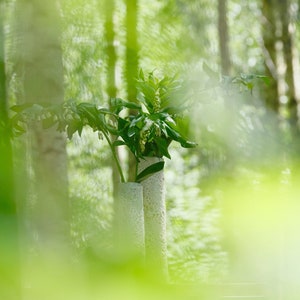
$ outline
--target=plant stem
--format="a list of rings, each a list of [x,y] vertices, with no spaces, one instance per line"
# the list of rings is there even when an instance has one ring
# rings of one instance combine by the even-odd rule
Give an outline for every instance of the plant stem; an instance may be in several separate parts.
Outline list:
[[[115,148],[112,144],[110,140],[108,135],[103,130],[102,132],[107,141],[112,152],[113,157],[117,167],[121,180],[122,184],[123,183],[125,182],[125,178],[121,167],[120,162],[118,158],[116,153]]]

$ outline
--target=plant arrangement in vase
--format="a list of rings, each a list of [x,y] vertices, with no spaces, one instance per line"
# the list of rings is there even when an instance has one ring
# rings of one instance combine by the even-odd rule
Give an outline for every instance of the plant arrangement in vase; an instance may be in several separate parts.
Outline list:
[[[59,105],[48,104],[48,105],[27,104],[11,107],[17,113],[11,120],[16,135],[24,133],[26,123],[39,120],[44,128],[56,126],[58,131],[66,132],[69,139],[77,132],[80,137],[84,127],[88,126],[98,133],[99,137],[106,140],[110,148],[120,176],[121,184],[126,181],[115,147],[125,146],[131,151],[136,159],[136,183],[141,183],[142,187],[136,185],[131,185],[132,190],[139,194],[142,188],[143,198],[140,202],[143,203],[144,227],[138,220],[132,223],[128,232],[133,231],[138,238],[134,237],[128,240],[138,240],[136,244],[143,243],[144,235],[138,230],[143,226],[145,230],[145,240],[146,260],[160,270],[164,278],[167,272],[166,235],[166,216],[163,173],[164,163],[163,157],[171,158],[168,148],[172,141],[176,141],[183,147],[187,148],[196,147],[195,143],[189,141],[182,135],[181,125],[184,119],[183,115],[186,108],[186,103],[180,103],[184,96],[182,89],[181,82],[174,77],[166,76],[160,79],[151,72],[146,75],[141,71],[137,80],[138,99],[135,103],[126,101],[120,98],[110,98],[110,109],[89,103],[77,103],[69,101]],[[124,213],[125,205],[119,205],[117,216],[124,219],[134,219],[132,212],[128,210],[128,214]],[[120,195],[121,202],[127,201]],[[140,218],[141,210],[136,213]],[[124,114],[124,110],[132,112]],[[124,194],[124,188],[121,188],[122,192]]]
[[[185,94],[180,81],[173,77],[164,77],[160,79],[156,77],[150,72],[146,77],[141,71],[137,80],[138,100],[142,106],[137,115],[132,118],[136,122],[130,122],[128,128],[136,133],[135,136],[139,145],[140,155],[141,159],[138,162],[138,174],[145,172],[148,168],[157,164],[164,164],[164,157],[171,158],[168,149],[172,141],[176,141],[183,147],[188,148],[195,147],[196,144],[187,140],[181,133],[182,129],[180,125],[184,123],[184,113],[187,107],[185,99]],[[144,215],[145,240],[146,262],[159,273],[156,274],[166,279],[168,277],[166,223],[165,189],[164,182],[164,173],[159,170],[142,181],[143,191]]]
[[[137,163],[136,179],[141,182],[143,189],[144,221],[146,261],[150,266],[160,273],[159,275],[164,278],[168,277],[167,256],[166,225],[166,214],[164,184],[164,175],[162,171],[164,164],[163,157],[171,158],[168,148],[173,140],[180,143],[182,147],[188,148],[195,147],[196,144],[187,140],[181,133],[180,123],[183,122],[183,114],[186,108],[186,102],[180,103],[177,99],[182,101],[183,98],[181,82],[174,77],[164,77],[160,79],[156,77],[150,72],[146,77],[141,70],[137,81],[138,97],[138,103],[136,107],[130,107],[134,113],[129,115],[125,118],[118,118],[118,140],[116,140],[115,145],[126,145],[136,157]],[[112,108],[116,107],[119,114],[118,110],[122,105],[126,108],[126,104],[120,99],[113,99]]]

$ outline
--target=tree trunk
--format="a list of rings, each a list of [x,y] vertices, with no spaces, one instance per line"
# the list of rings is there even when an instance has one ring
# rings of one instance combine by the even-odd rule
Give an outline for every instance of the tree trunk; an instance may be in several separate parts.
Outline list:
[[[0,158],[0,165],[1,169],[0,176],[0,194],[1,212],[10,215],[16,215],[16,208],[15,204],[13,200],[13,179],[12,156],[12,151],[10,141],[9,131],[8,124],[8,114],[7,91],[6,85],[7,83],[6,77],[5,62],[5,57],[4,34],[4,3],[0,2],[0,68],[0,128],[1,132],[0,137],[0,149],[1,153]]]
[[[291,129],[291,131],[295,133],[298,132],[298,115],[297,111],[298,105],[296,97],[295,85],[294,80],[294,43],[294,30],[292,30],[294,24],[292,24],[291,19],[290,5],[289,1],[285,0],[277,0],[280,14],[281,28],[281,39],[283,47],[283,54],[286,67],[285,72],[286,94],[288,101],[288,119]]]
[[[110,101],[111,98],[115,98],[117,95],[117,90],[115,77],[116,65],[117,56],[116,55],[116,50],[114,44],[115,39],[114,24],[113,17],[115,4],[114,0],[106,0],[105,5],[105,34],[106,52],[107,66],[106,89],[109,102],[109,106],[111,104]],[[112,173],[113,191],[113,195],[114,201],[117,201],[117,189],[120,182],[120,177],[115,162],[113,158],[111,158]],[[116,154],[119,158],[118,148],[116,148]],[[115,136],[111,136],[112,140],[115,140]]]
[[[18,265],[19,261],[18,222],[16,205],[14,197],[13,166],[13,158],[9,132],[8,119],[8,114],[7,91],[6,86],[7,82],[6,78],[5,61],[5,44],[4,23],[5,9],[4,2],[0,1],[0,273],[2,278],[6,280],[0,280],[0,299],[20,299],[20,288],[19,269]]]
[[[16,48],[23,87],[23,101],[37,103],[58,103],[64,101],[62,54],[60,42],[60,24],[56,1],[45,2],[40,0],[19,0],[17,8],[17,31],[20,43]],[[34,173],[33,188],[34,192],[32,218],[32,230],[37,238],[37,244],[41,249],[50,252],[54,249],[67,249],[69,241],[69,208],[68,195],[67,172],[66,139],[64,135],[57,132],[55,128],[44,130],[39,125],[35,124],[29,128],[29,134],[31,138],[31,144],[32,168]]]
[[[278,114],[279,108],[278,80],[277,61],[277,56],[275,44],[277,39],[276,34],[276,23],[274,11],[274,0],[262,0],[262,18],[261,23],[262,37],[261,46],[263,51],[266,74],[270,79],[270,85],[263,88],[263,94],[267,107],[274,111]]]
[[[219,47],[221,63],[221,71],[223,75],[230,75],[231,71],[231,62],[229,48],[229,36],[228,32],[227,11],[227,0],[218,0],[218,27]]]
[[[136,102],[137,93],[135,81],[138,75],[138,64],[139,66],[138,57],[139,48],[138,45],[137,21],[138,11],[138,7],[137,0],[126,0],[126,65],[125,70],[127,89],[127,96],[129,101]],[[132,153],[128,152],[129,159],[128,176],[128,181],[134,181],[136,172],[136,160]]]
[[[126,71],[125,69],[127,88],[127,96],[129,101],[135,102],[137,93],[136,88],[136,83],[135,81],[138,75],[138,42],[137,35],[138,37],[137,28],[137,21],[138,11],[137,0],[127,0],[126,3]]]
[[[106,52],[107,64],[107,94],[110,99],[116,97],[117,91],[116,85],[115,78],[116,58],[117,60],[116,52],[114,44],[115,39],[114,24],[113,17],[115,4],[114,0],[106,0],[105,5],[106,10],[105,11],[105,27],[104,25],[105,31]]]

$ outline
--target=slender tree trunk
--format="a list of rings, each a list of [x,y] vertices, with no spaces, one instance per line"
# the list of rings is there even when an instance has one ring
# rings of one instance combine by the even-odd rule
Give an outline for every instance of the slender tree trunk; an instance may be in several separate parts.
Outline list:
[[[294,57],[293,53],[294,45],[294,36],[293,25],[291,21],[290,1],[286,0],[277,0],[280,14],[281,28],[281,38],[283,46],[283,54],[286,67],[285,74],[286,91],[286,95],[288,99],[288,113],[289,111],[288,120],[292,131],[298,132],[298,112],[297,114],[298,105],[296,95],[294,79]]]
[[[8,122],[8,114],[7,91],[6,85],[7,83],[5,65],[5,51],[4,18],[4,4],[1,0],[0,5],[1,10],[0,11],[0,127],[1,132],[0,139],[1,153],[0,158],[1,162],[0,165],[1,169],[0,176],[0,190],[1,212],[7,211],[8,214],[15,215],[16,213],[16,207],[13,200],[13,186],[12,151],[10,141]]]
[[[106,87],[107,95],[109,99],[117,97],[117,90],[115,76],[117,55],[116,54],[116,50],[114,44],[115,39],[114,24],[113,17],[115,4],[114,0],[106,0],[105,5],[105,36],[106,48],[107,70],[107,77]],[[118,185],[120,181],[120,177],[115,163],[113,159],[111,159],[112,170],[113,192],[115,202],[117,198],[117,191]],[[116,155],[118,156],[118,149],[116,149]],[[116,138],[112,136],[113,141]]]
[[[270,84],[268,87],[264,87],[263,94],[267,107],[278,113],[279,107],[278,80],[277,59],[276,46],[275,48],[277,38],[276,35],[276,23],[274,9],[274,0],[262,0],[262,18],[261,22],[262,38],[261,44],[264,56],[264,62],[266,71],[266,75],[270,78]]]
[[[17,51],[17,58],[19,62],[19,71],[22,77],[24,97],[23,101],[37,103],[58,103],[64,100],[62,53],[60,45],[60,24],[56,1],[45,2],[40,0],[19,0],[17,10],[17,31],[20,39]],[[32,168],[34,172],[34,180],[33,187],[34,191],[32,219],[33,231],[38,240],[38,247],[49,252],[53,249],[67,249],[69,241],[69,210],[67,176],[66,140],[64,135],[57,132],[55,128],[44,130],[39,125],[35,124],[28,129],[31,141]]]
[[[138,7],[137,0],[126,0],[126,70],[127,94],[128,100],[135,102],[137,93],[136,88],[136,83],[135,81],[138,75],[138,40],[137,25]]]
[[[4,22],[4,15],[5,9],[4,2],[0,1],[0,271],[1,277],[6,280],[0,280],[0,299],[19,299],[20,295],[20,290],[19,267],[18,268],[19,258],[18,223],[17,212],[14,194],[13,169],[13,159],[12,150],[9,133],[8,114],[7,91],[6,87],[7,83],[5,65],[5,45]]]
[[[129,101],[135,102],[137,94],[136,85],[135,81],[138,75],[138,54],[139,50],[138,43],[137,23],[138,9],[138,5],[137,0],[126,0],[126,66],[125,71],[127,87],[127,96]],[[129,151],[129,160],[128,177],[128,181],[134,181],[136,173],[136,160],[133,155]]]
[[[115,46],[114,45],[115,38],[114,25],[113,17],[115,4],[115,0],[106,0],[105,5],[106,10],[105,11],[105,39],[106,45],[107,67],[107,94],[109,98],[116,97],[117,91],[115,78],[116,60],[117,59]]]
[[[230,75],[231,71],[231,63],[229,47],[229,36],[228,32],[227,11],[227,0],[218,0],[218,27],[219,47],[221,63],[221,71],[223,75]]]

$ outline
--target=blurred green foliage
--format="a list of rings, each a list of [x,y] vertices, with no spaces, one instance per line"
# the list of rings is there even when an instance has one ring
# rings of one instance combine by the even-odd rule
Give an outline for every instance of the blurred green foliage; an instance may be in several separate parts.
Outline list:
[[[97,134],[89,130],[85,130],[81,138],[75,136],[68,144],[69,169],[70,198],[72,210],[72,232],[73,242],[76,248],[81,252],[87,248],[96,253],[100,253],[108,251],[112,247],[111,232],[112,213],[113,211],[112,205],[113,201],[112,196],[111,170],[110,161],[110,151],[107,145],[98,140],[96,144],[94,139],[98,139]]]
[[[298,251],[300,245],[297,232],[299,222],[297,144],[289,134],[285,122],[278,126],[278,115],[268,110],[263,104],[261,91],[267,87],[263,81],[245,74],[262,74],[264,70],[259,20],[261,16],[260,1],[228,1],[228,16],[232,59],[235,78],[220,78],[217,71],[219,62],[217,40],[217,1],[202,0],[151,1],[139,0],[139,18],[140,66],[146,70],[171,74],[178,73],[187,83],[187,94],[193,102],[187,131],[200,146],[190,151],[172,145],[170,152],[172,160],[166,162],[166,172],[168,231],[168,249],[170,280],[177,285],[163,285],[155,281],[155,270],[150,275],[134,264],[120,265],[111,257],[112,249],[113,189],[110,151],[107,144],[100,141],[95,133],[84,129],[81,140],[76,136],[68,142],[70,199],[72,206],[72,242],[76,249],[71,267],[67,261],[49,257],[45,262],[35,261],[29,267],[31,276],[27,281],[36,283],[35,288],[28,284],[25,299],[94,299],[100,296],[104,299],[220,299],[209,293],[219,290],[219,282],[240,281],[263,282],[266,286],[265,292],[272,300],[281,293],[286,295],[285,299],[299,299],[299,276]],[[63,21],[62,40],[65,75],[65,98],[102,105],[106,105],[106,75],[107,65],[103,32],[105,11],[103,1],[63,0],[60,7]],[[124,74],[125,38],[125,1],[116,0],[114,19],[116,37],[115,44],[118,60],[116,70],[116,80],[119,97],[125,96]],[[12,43],[12,27],[6,26],[7,70],[9,75],[10,101],[13,105],[19,92],[18,80],[14,74]],[[8,23],[13,16],[13,1],[7,1],[11,7],[7,14]],[[14,273],[14,265],[0,272],[0,278],[8,271],[10,275]],[[87,256],[86,261],[74,262],[83,254]],[[7,295],[2,293],[8,289],[0,289],[0,298],[7,299]],[[0,255],[5,262],[10,249]],[[202,286],[198,282],[213,284]],[[210,67],[211,74],[203,63]]]

